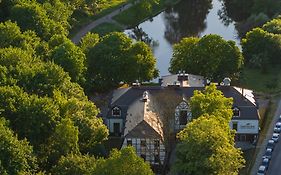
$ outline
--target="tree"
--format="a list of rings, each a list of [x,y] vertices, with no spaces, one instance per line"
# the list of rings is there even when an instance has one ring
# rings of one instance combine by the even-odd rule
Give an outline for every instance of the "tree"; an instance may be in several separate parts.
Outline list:
[[[60,175],[92,175],[94,171],[96,168],[97,161],[95,158],[95,157],[88,155],[68,154],[67,156],[62,156],[59,161],[58,164],[53,167],[51,171],[53,174]]]
[[[232,175],[238,175],[239,168],[242,168],[245,162],[242,156],[242,152],[238,149],[234,147],[234,133],[230,131],[229,126],[224,125],[214,116],[205,115],[194,120],[188,124],[186,128],[179,133],[177,137],[182,141],[178,146],[176,150],[177,159],[174,167],[174,171],[185,174],[190,175],[199,175],[212,174],[223,175],[227,174]]]
[[[53,134],[49,137],[48,142],[48,143],[43,149],[40,153],[47,157],[46,158],[47,162],[44,162],[44,166],[46,166],[49,170],[53,165],[57,164],[61,156],[65,156],[69,154],[75,154],[79,153],[78,140],[78,133],[79,135],[78,127],[74,126],[74,123],[68,118],[66,118],[61,120],[59,124],[55,127]]]
[[[0,174],[4,175],[17,174],[30,174],[36,172],[37,167],[36,158],[33,152],[32,145],[31,147],[26,139],[22,140],[18,140],[17,136],[15,136],[12,130],[8,128],[8,121],[1,117],[0,120],[0,148],[1,146],[0,153]]]
[[[87,55],[88,71],[88,86],[97,90],[104,91],[113,88],[117,87],[121,81],[125,83],[131,83],[136,80],[143,81],[147,81],[157,77],[158,73],[157,69],[155,68],[156,62],[155,58],[153,57],[151,49],[146,45],[142,43],[137,43],[133,44],[131,39],[124,34],[115,32],[105,36],[100,42],[90,49]]]
[[[11,18],[12,20],[17,22],[18,24],[24,31],[29,30],[34,30],[37,34],[39,36],[43,39],[46,40],[50,39],[50,37],[56,34],[64,35],[68,34],[67,30],[63,27],[63,25],[49,18],[46,11],[42,6],[42,5],[35,2],[36,1],[31,1],[29,2],[23,2],[19,4],[16,4],[12,9],[11,14]]]
[[[127,147],[120,150],[121,151],[113,150],[110,154],[110,155],[108,159],[100,159],[97,164],[96,167],[98,167],[93,174],[94,175],[109,175],[107,174],[114,175],[152,175],[153,173],[148,163],[144,162],[144,160],[138,156],[137,156],[133,147]]]
[[[221,37],[217,35],[210,34],[205,36],[200,39],[192,38],[185,38],[179,43],[174,46],[174,52],[173,56],[171,60],[171,65],[169,69],[170,72],[175,73],[179,71],[184,70],[189,73],[202,75],[212,80],[219,81],[226,77],[237,77],[237,74],[240,70],[243,64],[243,57],[239,49],[233,41],[226,41]]]
[[[224,97],[224,96],[221,91],[217,90],[216,86],[213,84],[209,85],[211,86],[206,86],[204,91],[200,91],[196,90],[190,100],[190,105],[192,114],[192,118],[195,119],[205,114],[218,117],[217,120],[223,120],[225,124],[229,123],[233,115],[232,110],[233,99]]]
[[[2,42],[0,44],[0,48],[14,47],[18,47],[22,49],[30,52],[35,54],[36,50],[43,45],[40,38],[36,36],[36,35],[34,32],[30,31],[22,32],[17,24],[10,21],[7,21],[3,23],[0,23],[0,37],[2,40]]]
[[[277,34],[281,34],[281,16],[279,16],[279,18],[274,19],[270,21],[265,24],[264,24],[262,28],[266,31],[270,33]]]
[[[242,40],[242,44],[243,54],[245,58],[245,62],[246,66],[257,68],[262,68],[266,69],[267,68],[272,64],[281,64],[281,60],[278,58],[281,58],[281,44],[280,40],[281,36],[277,35],[267,32],[260,28],[256,28],[251,31],[247,33],[245,38]]]
[[[65,71],[69,73],[70,76],[74,82],[84,83],[85,81],[85,58],[86,60],[85,55],[80,48],[70,41],[68,41],[56,47],[55,48],[52,52],[51,57],[54,62],[62,67]]]
[[[88,53],[90,48],[94,47],[100,40],[99,35],[94,33],[89,33],[91,32],[87,33],[81,40],[80,43],[80,47],[85,54],[87,54]]]

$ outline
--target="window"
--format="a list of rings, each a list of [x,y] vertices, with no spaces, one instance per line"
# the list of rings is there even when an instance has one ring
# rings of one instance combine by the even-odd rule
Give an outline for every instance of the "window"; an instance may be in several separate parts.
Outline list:
[[[127,146],[132,146],[132,140],[127,140]]]
[[[155,154],[154,157],[154,162],[156,163],[160,163],[160,158],[159,154]]]
[[[120,116],[121,116],[121,112],[120,108],[116,107],[115,106],[112,110],[112,116],[117,116],[115,117]]]
[[[233,122],[232,125],[232,129],[237,131],[238,125],[238,123],[237,122]]]
[[[146,147],[146,141],[145,140],[141,140],[141,147]]]
[[[160,144],[159,140],[154,140],[154,145],[155,149],[157,146],[158,148]]]
[[[146,159],[146,155],[145,154],[141,154],[141,159],[142,157],[145,161]]]
[[[233,110],[233,116],[235,117],[239,117],[240,115],[240,111],[236,106]]]
[[[186,125],[187,123],[187,111],[180,111],[180,125]]]

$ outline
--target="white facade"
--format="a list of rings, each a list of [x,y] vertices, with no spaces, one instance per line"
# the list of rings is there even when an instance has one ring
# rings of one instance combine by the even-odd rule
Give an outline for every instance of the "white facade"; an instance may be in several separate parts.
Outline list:
[[[137,155],[143,158],[145,158],[143,159],[151,164],[158,165],[156,164],[161,164],[163,165],[165,157],[165,147],[163,143],[160,139],[149,139],[131,138],[125,138],[123,144],[122,143],[122,148],[128,146],[133,146],[136,150]]]
[[[237,120],[239,119],[235,120],[233,120],[235,119],[231,120],[230,124],[230,128],[232,129],[236,129],[237,132],[235,133],[240,134],[258,134],[259,132],[259,124],[258,120]],[[233,127],[236,127],[237,125],[237,129]]]

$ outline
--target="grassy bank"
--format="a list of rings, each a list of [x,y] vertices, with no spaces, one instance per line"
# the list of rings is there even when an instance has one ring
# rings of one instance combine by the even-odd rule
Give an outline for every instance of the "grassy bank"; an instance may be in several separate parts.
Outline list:
[[[70,32],[69,36],[70,38],[74,36],[81,28],[87,25],[92,21],[96,19],[100,18],[106,15],[119,8],[123,5],[127,3],[135,1],[136,0],[107,0],[109,1],[105,1],[105,3],[100,6],[98,12],[94,14],[92,13],[87,13],[84,11],[77,11],[72,15],[71,26],[72,26]]]
[[[123,30],[123,28],[115,24],[109,23],[104,23],[100,25],[99,25],[92,30],[91,31],[92,33],[96,33],[100,35],[101,36],[103,36],[111,32],[119,31],[117,32],[119,32]]]
[[[271,68],[265,72],[260,69],[255,69],[245,68],[242,74],[242,86],[246,88],[251,89],[257,92],[261,92],[271,94],[281,93],[281,71],[280,67],[273,67]]]
[[[172,1],[173,0],[160,0],[158,4],[154,4],[152,7],[152,9],[151,13],[148,13],[140,19],[135,17],[139,14],[136,14],[134,7],[128,9],[124,11],[118,15],[113,18],[113,19],[122,24],[126,26],[131,27],[135,26],[144,21],[156,15],[161,12],[167,8],[167,6],[175,5],[176,3],[180,2],[180,0],[176,0]]]

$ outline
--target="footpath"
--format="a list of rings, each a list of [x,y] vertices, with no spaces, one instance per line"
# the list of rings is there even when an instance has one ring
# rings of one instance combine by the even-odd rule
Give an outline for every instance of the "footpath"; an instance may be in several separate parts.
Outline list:
[[[86,26],[82,27],[71,40],[72,40],[73,43],[78,44],[83,36],[84,36],[93,29],[99,25],[103,23],[111,23],[116,24],[122,27],[123,28],[127,27],[118,23],[114,20],[111,18],[117,15],[123,11],[129,8],[134,5],[131,3],[129,3],[124,5],[112,12],[96,20],[91,22],[91,23]]]

